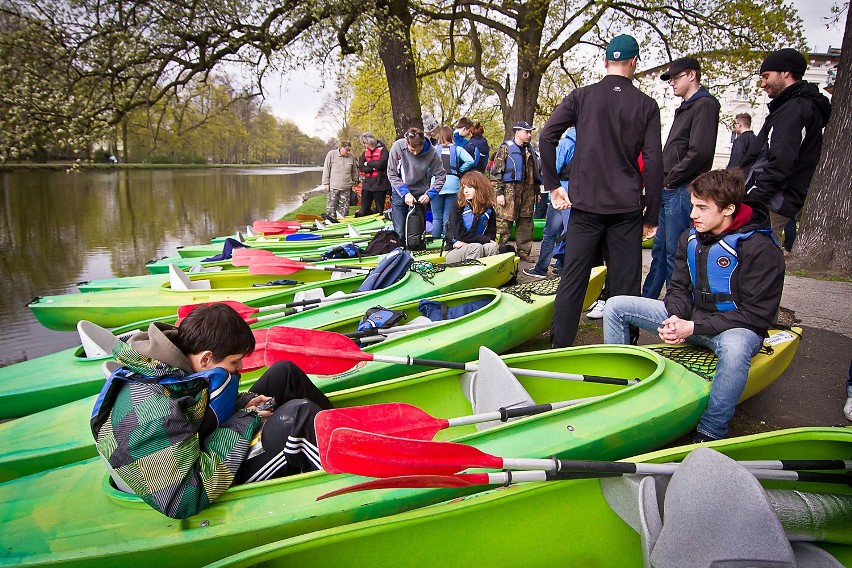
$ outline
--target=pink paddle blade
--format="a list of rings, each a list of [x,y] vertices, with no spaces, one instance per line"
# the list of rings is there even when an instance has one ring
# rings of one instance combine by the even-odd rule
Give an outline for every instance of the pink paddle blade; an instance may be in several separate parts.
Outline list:
[[[265,249],[247,248],[240,248],[233,251],[231,261],[233,266],[238,267],[248,267],[252,259],[263,257],[275,258],[274,252]]]
[[[281,326],[273,326],[268,331],[266,361],[268,366],[279,360],[289,360],[308,373],[330,375],[338,374],[350,369],[360,361],[373,361],[373,355],[362,351],[355,342],[341,334],[332,332]]]
[[[229,300],[223,300],[223,301],[192,304],[180,306],[177,311],[179,322],[196,308],[200,306],[215,304],[219,303],[227,305],[231,307],[241,315],[244,319],[259,311],[258,308],[254,308],[240,302]]]
[[[252,261],[248,266],[248,272],[253,275],[291,275],[304,269],[300,267],[284,264],[272,259],[268,262],[263,259],[262,260]]]
[[[257,329],[252,331],[255,337],[256,345],[254,351],[249,355],[243,358],[242,363],[242,372],[248,372],[256,370],[266,366],[265,357],[266,346],[268,331],[267,329]]]

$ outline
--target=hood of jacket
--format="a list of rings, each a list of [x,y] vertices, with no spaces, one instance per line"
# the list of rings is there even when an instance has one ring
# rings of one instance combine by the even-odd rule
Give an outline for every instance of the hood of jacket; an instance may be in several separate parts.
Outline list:
[[[690,97],[690,98],[682,102],[678,109],[679,110],[687,108],[693,105],[697,101],[702,98],[710,98],[715,102],[717,106],[721,106],[715,96],[714,96],[702,86]]]
[[[812,101],[819,111],[823,119],[823,124],[827,123],[831,112],[831,104],[827,97],[819,92],[818,88],[815,84],[802,80],[791,85],[786,89],[777,97],[769,102],[768,106],[770,113],[775,111],[784,104],[789,101],[800,97]]]
[[[189,360],[174,342],[177,336],[177,328],[171,325],[157,322],[149,325],[148,331],[136,334],[129,338],[127,342],[117,340],[112,349],[114,358],[123,366],[135,372],[148,377],[185,376],[193,373],[192,366]]]

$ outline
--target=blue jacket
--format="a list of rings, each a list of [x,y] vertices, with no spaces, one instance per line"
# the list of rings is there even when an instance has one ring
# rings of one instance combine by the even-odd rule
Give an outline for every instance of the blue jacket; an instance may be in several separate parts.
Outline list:
[[[573,158],[576,141],[576,128],[572,127],[567,130],[557,146],[556,163],[556,169],[560,183],[567,192],[569,188],[569,182],[568,175],[570,171],[569,166]]]
[[[490,147],[486,139],[481,135],[474,135],[468,140],[461,136],[460,132],[454,131],[454,141],[456,145],[465,149],[474,159],[473,169],[485,173],[490,156]]]

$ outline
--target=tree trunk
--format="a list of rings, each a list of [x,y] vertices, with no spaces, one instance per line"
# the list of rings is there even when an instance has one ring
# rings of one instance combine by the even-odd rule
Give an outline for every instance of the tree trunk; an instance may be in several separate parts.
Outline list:
[[[832,115],[826,128],[820,160],[810,186],[806,207],[788,268],[801,268],[807,270],[852,276],[852,191],[849,186],[852,175],[852,163],[849,158],[852,153],[852,30],[852,21],[847,12],[846,23],[837,75],[832,97]]]
[[[415,124],[422,126],[419,92],[416,79],[416,70],[412,50],[410,30],[413,21],[413,17],[408,1],[378,0],[376,14],[382,28],[379,34],[379,55],[383,63],[387,80],[395,128],[399,137],[410,127]]]
[[[547,15],[548,2],[532,1],[519,6],[517,20],[520,39],[517,48],[517,72],[511,112],[512,116],[507,117],[505,112],[503,113],[507,139],[511,138],[513,134],[512,127],[515,122],[524,121],[533,124],[542,76],[546,69],[541,69],[539,65],[541,58],[540,53],[545,20]]]

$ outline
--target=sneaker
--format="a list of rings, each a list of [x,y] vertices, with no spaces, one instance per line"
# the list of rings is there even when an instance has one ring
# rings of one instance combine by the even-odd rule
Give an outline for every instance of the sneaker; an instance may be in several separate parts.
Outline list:
[[[702,443],[716,441],[717,438],[712,437],[697,431],[696,431],[693,437],[692,444]]]
[[[605,305],[605,300],[598,300],[594,303],[593,303],[586,315],[588,319],[600,319],[603,317],[603,313]]]
[[[543,274],[536,272],[534,267],[532,268],[524,268],[522,272],[526,275],[531,277],[536,278],[542,279],[547,277],[547,273]]]
[[[846,398],[846,401],[843,410],[845,416],[848,420],[852,421],[852,397]]]

